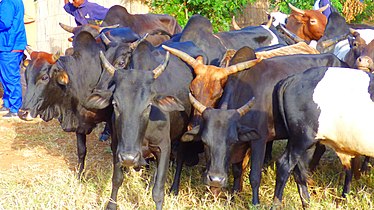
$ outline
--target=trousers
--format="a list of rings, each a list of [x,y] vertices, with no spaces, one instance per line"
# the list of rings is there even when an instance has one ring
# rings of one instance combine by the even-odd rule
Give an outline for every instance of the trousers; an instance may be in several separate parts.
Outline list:
[[[0,81],[2,84],[4,92],[3,99],[3,106],[10,109],[10,112],[14,113],[18,113],[19,110],[22,105],[22,90],[20,78],[21,78],[20,71],[20,64],[23,57],[23,52],[16,52],[0,51]]]

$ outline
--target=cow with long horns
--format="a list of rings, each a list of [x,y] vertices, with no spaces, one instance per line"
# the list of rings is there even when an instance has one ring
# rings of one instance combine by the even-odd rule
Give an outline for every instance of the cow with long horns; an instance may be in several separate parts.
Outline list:
[[[141,145],[146,142],[157,160],[157,169],[155,173],[155,183],[152,195],[158,209],[162,208],[164,196],[164,189],[172,142],[178,141],[186,130],[187,125],[191,111],[191,105],[188,99],[189,85],[193,77],[191,69],[183,62],[174,56],[168,56],[163,49],[156,49],[147,42],[142,42],[134,51],[127,69],[117,69],[110,64],[102,53],[100,57],[105,67],[109,72],[114,73],[113,80],[115,85],[115,89],[112,96],[100,95],[99,94],[92,96],[89,100],[92,105],[97,105],[97,108],[104,108],[113,99],[112,103],[114,107],[112,145],[114,170],[113,177],[111,200],[108,205],[108,209],[116,209],[117,192],[123,180],[123,167],[140,166],[145,164],[142,154]],[[163,64],[159,65],[162,58],[164,60]]]
[[[252,203],[259,204],[259,187],[261,179],[261,170],[264,159],[265,149],[266,142],[278,139],[282,139],[286,136],[284,130],[277,128],[278,123],[273,115],[272,98],[273,89],[277,82],[295,73],[303,71],[311,67],[322,66],[346,66],[332,54],[318,54],[316,55],[295,55],[275,57],[263,60],[247,70],[236,73],[227,78],[228,76],[221,78],[227,80],[224,90],[221,85],[216,85],[211,88],[207,86],[192,91],[194,94],[202,91],[206,95],[213,93],[223,93],[221,97],[213,97],[215,103],[219,100],[219,108],[227,107],[227,109],[237,109],[249,101],[252,97],[256,97],[256,102],[250,112],[240,118],[238,123],[243,126],[237,128],[247,128],[239,132],[246,132],[250,136],[252,141],[242,141],[236,142],[231,150],[233,154],[229,154],[230,150],[228,148],[222,149],[214,149],[225,142],[217,142],[217,139],[224,141],[230,141],[230,138],[215,138],[213,134],[223,132],[228,129],[219,126],[225,124],[217,123],[216,126],[206,127],[205,122],[209,119],[204,119],[210,115],[203,115],[203,121],[184,134],[181,140],[188,141],[195,140],[197,135],[201,138],[210,150],[216,151],[210,154],[216,156],[211,158],[223,157],[228,157],[222,161],[213,162],[221,165],[213,167],[222,169],[219,174],[217,172],[213,173],[216,177],[209,177],[206,179],[224,180],[226,176],[225,171],[227,158],[230,159],[233,165],[234,179],[234,191],[241,189],[242,162],[250,144],[251,146],[251,168],[250,181],[252,188],[253,198]],[[245,47],[236,52],[230,64],[231,65],[246,61],[256,59],[255,54],[252,49]],[[177,55],[192,66],[201,68],[201,65],[196,65],[197,61],[186,56],[186,55],[174,50],[169,52]],[[223,188],[227,182],[223,181],[214,183],[214,188],[220,184]],[[203,131],[212,135],[201,136],[202,129],[212,129],[209,131]],[[218,80],[216,84],[221,84]],[[196,97],[200,97],[197,93]]]

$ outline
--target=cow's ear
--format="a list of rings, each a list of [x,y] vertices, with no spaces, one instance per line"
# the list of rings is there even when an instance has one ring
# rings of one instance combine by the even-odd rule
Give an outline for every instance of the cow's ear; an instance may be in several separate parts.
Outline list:
[[[61,70],[57,72],[56,75],[56,80],[58,84],[65,86],[69,83],[69,77],[66,71],[62,70]]]
[[[252,48],[245,46],[236,51],[231,60],[230,61],[229,65],[234,65],[238,63],[243,62],[250,60],[256,59],[256,55],[254,50]]]
[[[184,142],[188,142],[196,140],[200,131],[200,125],[198,125],[194,127],[190,130],[185,132],[181,138],[181,141]]]
[[[248,141],[257,140],[261,137],[257,130],[254,128],[250,128],[246,126],[240,125],[238,125],[238,135],[239,141]]]
[[[109,106],[110,104],[111,93],[109,90],[108,92],[92,93],[87,99],[85,104],[83,105],[87,108],[92,109],[103,109]]]
[[[157,105],[161,110],[168,112],[175,111],[183,111],[185,110],[183,105],[181,101],[178,98],[170,96],[165,96],[161,97],[157,97],[154,101],[156,106]]]

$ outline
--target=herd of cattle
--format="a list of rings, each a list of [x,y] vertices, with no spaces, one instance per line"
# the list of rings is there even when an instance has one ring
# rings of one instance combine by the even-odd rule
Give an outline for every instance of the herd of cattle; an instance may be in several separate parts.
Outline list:
[[[294,174],[303,206],[308,207],[309,195],[307,188],[306,172],[316,166],[327,145],[336,151],[346,171],[343,196],[349,191],[354,165],[358,156],[374,157],[373,134],[371,130],[374,114],[374,77],[371,73],[374,69],[374,27],[362,25],[348,25],[338,13],[332,13],[328,19],[321,13],[326,7],[316,10],[302,10],[290,5],[292,11],[285,26],[270,18],[266,25],[252,26],[230,31],[213,33],[211,21],[197,14],[191,17],[183,30],[172,16],[167,15],[147,14],[130,15],[122,6],[112,6],[101,26],[87,25],[76,27],[60,24],[62,28],[72,33],[72,47],[64,55],[28,50],[31,58],[25,73],[27,89],[22,108],[33,117],[39,116],[44,120],[58,119],[64,132],[76,132],[79,169],[79,176],[83,173],[86,154],[86,136],[101,122],[107,122],[111,131],[111,146],[113,157],[112,193],[107,209],[116,209],[117,193],[123,181],[124,167],[140,167],[145,165],[147,156],[151,154],[158,160],[152,196],[158,210],[162,208],[170,157],[176,157],[177,168],[171,190],[177,194],[183,164],[194,165],[198,163],[199,153],[206,152],[206,170],[203,176],[204,183],[216,191],[228,186],[229,169],[231,165],[234,179],[233,192],[242,190],[243,170],[248,162],[248,155],[251,159],[250,182],[252,189],[252,204],[258,204],[262,169],[264,162],[270,160],[273,140],[288,139],[286,150],[277,162],[276,182],[274,204],[281,203],[283,190],[290,173]],[[363,164],[367,167],[368,157]]]

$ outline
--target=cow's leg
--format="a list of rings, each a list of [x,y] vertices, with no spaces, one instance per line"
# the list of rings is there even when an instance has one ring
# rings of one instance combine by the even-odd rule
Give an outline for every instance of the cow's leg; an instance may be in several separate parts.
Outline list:
[[[236,192],[240,192],[242,189],[242,177],[243,171],[242,162],[238,162],[240,163],[233,163],[232,166],[233,177],[234,179],[232,191],[235,193]]]
[[[368,166],[370,158],[367,156],[365,156],[365,157],[360,170],[361,173],[365,173],[368,172]]]
[[[357,160],[354,160],[359,157],[351,159],[351,168],[344,166],[345,174],[345,180],[343,188],[342,196],[344,199],[349,192],[351,187],[351,184],[353,176],[353,168],[355,168],[357,163]]]
[[[113,170],[112,183],[112,187],[111,198],[108,204],[106,209],[111,210],[115,210],[117,207],[117,203],[116,205],[118,191],[123,182],[124,177],[123,172],[123,170],[119,161],[119,157],[117,155],[117,147],[118,143],[116,135],[112,135],[112,139],[111,146],[113,157]],[[115,133],[114,131],[113,134]]]
[[[165,184],[167,176],[168,166],[170,156],[171,148],[170,143],[170,139],[167,141],[161,143],[163,144],[159,146],[160,150],[155,152],[154,153],[156,157],[157,161],[157,170],[155,173],[155,183],[152,192],[152,196],[154,201],[156,205],[156,210],[161,210],[162,208],[163,203],[164,199],[164,192]]]
[[[84,168],[86,153],[86,136],[85,134],[77,133],[76,131],[77,144],[78,162],[78,178],[80,179],[82,175]]]
[[[265,155],[264,164],[265,166],[269,164],[272,159],[272,155],[273,141],[270,141],[266,143],[266,148]]]
[[[308,138],[304,138],[298,139],[289,139],[288,144],[286,150],[277,162],[276,167],[276,184],[274,194],[274,205],[281,205],[284,188],[289,177],[291,172],[299,162],[303,155],[307,155],[308,154],[307,150],[313,146],[314,142]],[[299,178],[299,184],[303,185],[304,181],[301,174],[300,168],[299,167],[295,173],[299,173],[297,178]],[[302,192],[307,191],[307,189],[301,188]],[[302,160],[304,163],[308,161]]]
[[[314,153],[315,151],[315,147],[314,147],[307,149],[307,152],[303,153],[302,156],[297,164],[294,169],[293,173],[296,184],[297,183],[299,195],[301,199],[303,208],[305,209],[309,207],[310,196],[308,192],[307,183],[307,166],[310,161],[309,161]]]
[[[252,199],[252,203],[255,205],[259,204],[259,189],[261,181],[261,174],[264,158],[266,144],[263,139],[259,139],[261,140],[256,140],[251,142],[251,163],[250,178],[250,182],[252,189],[252,193],[253,198]]]
[[[170,193],[174,192],[174,195],[178,195],[180,183],[181,174],[183,166],[184,159],[185,145],[183,142],[180,142],[178,149],[176,161],[176,169],[174,177],[173,183],[170,189]]]
[[[314,171],[318,164],[322,156],[326,150],[326,147],[323,145],[319,143],[317,143],[316,146],[315,151],[313,155],[312,159],[309,164],[309,169],[310,171]]]

